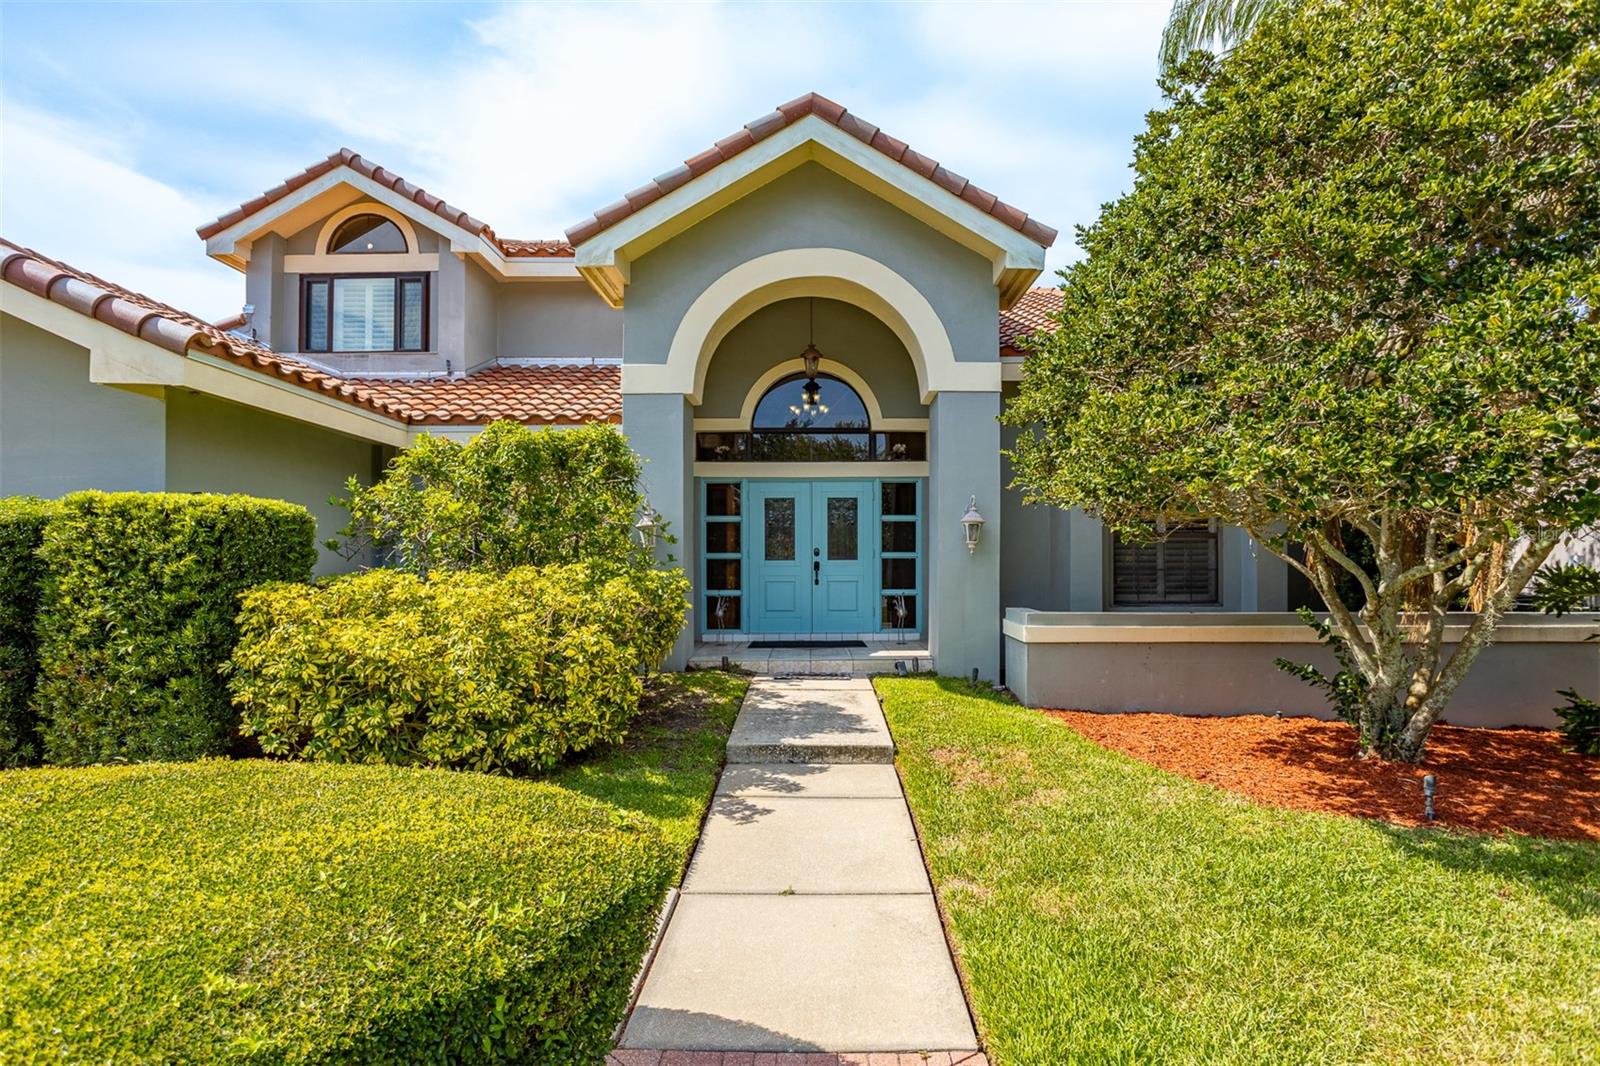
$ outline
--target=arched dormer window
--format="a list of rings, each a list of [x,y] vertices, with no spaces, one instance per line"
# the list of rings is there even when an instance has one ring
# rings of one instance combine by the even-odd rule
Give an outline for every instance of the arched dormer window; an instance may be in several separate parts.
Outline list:
[[[328,244],[327,251],[331,254],[355,254],[406,253],[408,249],[405,236],[393,221],[378,214],[360,214],[351,217],[338,226]]]
[[[335,224],[325,246],[326,254],[350,257],[329,274],[302,274],[301,315],[302,351],[313,353],[366,353],[427,351],[430,343],[429,300],[430,275],[422,272],[392,273],[397,261],[361,257],[406,256],[415,251],[401,223],[374,211],[361,211]]]
[[[838,377],[824,373],[812,378],[797,372],[780,380],[761,395],[752,412],[749,431],[697,433],[697,456],[701,461],[802,462],[920,461],[926,459],[926,434],[919,432],[886,432],[873,429],[868,407],[856,389]]]

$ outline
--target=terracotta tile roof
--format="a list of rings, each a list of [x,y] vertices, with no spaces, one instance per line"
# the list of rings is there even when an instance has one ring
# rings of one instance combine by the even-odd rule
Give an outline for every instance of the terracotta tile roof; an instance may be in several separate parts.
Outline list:
[[[490,226],[347,148],[341,149],[211,222],[196,228],[201,239],[207,239],[279,200],[301,187],[341,166],[348,167],[456,225],[482,236],[509,257],[572,257],[572,245],[564,240],[515,240],[498,238]]]
[[[354,395],[391,407],[396,417],[415,424],[479,424],[501,419],[533,424],[583,424],[593,422],[621,422],[621,367],[614,364],[548,364],[540,365],[496,365],[461,378],[406,381],[354,378],[346,383]]]
[[[999,317],[999,343],[1001,356],[1026,354],[1025,340],[1036,332],[1055,328],[1048,315],[1061,309],[1063,302],[1062,291],[1057,288],[1030,288],[1010,309],[1001,311]]]
[[[271,377],[408,424],[476,424],[506,417],[532,424],[566,424],[593,421],[620,422],[620,367],[603,365],[495,366],[462,378],[385,381],[345,378],[317,368],[222,328],[230,323],[215,324],[0,238],[0,279],[180,355],[195,349]]]
[[[812,114],[819,117],[1020,232],[1045,247],[1052,246],[1058,232],[955,173],[819,94],[810,93],[777,108],[689,159],[684,164],[654,179],[567,231],[566,236],[573,244],[580,244],[670,192],[718,166],[780,130]]]

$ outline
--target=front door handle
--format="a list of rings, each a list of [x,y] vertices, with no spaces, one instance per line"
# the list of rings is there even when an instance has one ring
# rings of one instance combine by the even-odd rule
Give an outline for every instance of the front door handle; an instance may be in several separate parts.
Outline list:
[[[820,561],[813,561],[814,586],[820,586]]]

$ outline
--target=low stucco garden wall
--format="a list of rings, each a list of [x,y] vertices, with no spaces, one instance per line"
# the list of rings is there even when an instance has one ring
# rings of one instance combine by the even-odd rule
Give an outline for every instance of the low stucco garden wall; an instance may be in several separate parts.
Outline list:
[[[1329,675],[1338,669],[1334,657],[1294,614],[1142,613],[1051,613],[1013,607],[1004,622],[1005,683],[1028,706],[1115,712],[1140,711],[1205,715],[1280,713],[1333,717],[1322,695],[1274,666],[1277,656],[1312,663]],[[1501,623],[1493,645],[1483,651],[1451,701],[1444,720],[1457,725],[1558,727],[1556,689],[1571,687],[1591,698],[1600,698],[1600,642],[1585,639],[1600,630],[1600,615],[1588,614],[1557,619],[1535,614],[1511,614]],[[1469,622],[1471,615],[1452,615],[1447,633],[1447,651]]]

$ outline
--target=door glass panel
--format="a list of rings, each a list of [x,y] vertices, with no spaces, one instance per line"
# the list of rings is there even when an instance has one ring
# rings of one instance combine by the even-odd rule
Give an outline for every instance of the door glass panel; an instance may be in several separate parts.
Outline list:
[[[722,591],[733,591],[741,589],[740,559],[712,559],[707,561],[707,588]]]
[[[736,630],[741,628],[741,618],[742,598],[712,595],[707,597],[706,604],[707,630]]]
[[[830,497],[827,501],[827,529],[828,559],[833,560],[855,560],[858,556],[858,500],[853,497]]]
[[[795,500],[791,497],[769,498],[764,501],[765,535],[765,559],[769,561],[791,561],[795,559]]]
[[[740,524],[736,522],[707,522],[706,527],[706,551],[713,554],[720,553],[740,553]]]
[[[909,629],[916,627],[916,615],[917,609],[916,596],[895,594],[881,597],[881,624],[883,628]]]
[[[904,521],[906,522],[882,522],[882,550],[886,552],[916,552],[916,522]]]
[[[882,575],[881,588],[888,590],[898,589],[905,590],[914,590],[916,586],[916,560],[909,558],[886,558],[881,561]]]
[[[707,514],[715,516],[731,516],[735,517],[740,515],[740,485],[736,483],[709,483],[707,487]]]
[[[908,482],[886,482],[881,485],[882,499],[882,514],[890,516],[916,516],[916,484]]]

